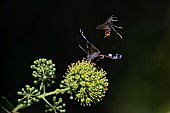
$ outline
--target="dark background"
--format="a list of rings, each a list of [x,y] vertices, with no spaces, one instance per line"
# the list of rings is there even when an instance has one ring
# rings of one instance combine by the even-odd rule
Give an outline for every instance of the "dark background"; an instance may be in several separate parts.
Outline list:
[[[123,58],[120,60],[115,60],[105,59],[98,62],[98,65],[108,72],[107,76],[109,80],[109,89],[101,102],[90,107],[80,106],[78,102],[68,99],[68,95],[64,95],[64,100],[67,105],[66,107],[67,113],[133,113],[167,113],[170,109],[170,1],[160,0],[112,0],[75,0],[50,0],[46,1],[38,0],[3,0],[1,3],[1,19],[0,46],[1,54],[0,89],[0,95],[5,96],[15,105],[17,104],[16,100],[20,97],[15,93],[27,84],[32,85],[33,79],[31,75],[32,71],[30,67],[34,60],[42,58],[52,59],[56,66],[56,70],[57,82],[51,91],[58,87],[63,75],[66,71],[68,65],[82,59],[86,54],[77,46],[80,44],[84,46],[85,42],[79,33],[79,29],[82,28],[87,38],[103,53],[119,53],[123,54]],[[111,38],[104,39],[104,31],[97,30],[95,29],[96,25],[104,23],[109,16],[116,15],[120,20],[114,24],[123,27],[123,29],[116,29],[123,37],[121,40],[116,33],[111,32]],[[36,104],[21,111],[23,113],[29,113],[31,112],[42,113],[44,109],[44,101]]]

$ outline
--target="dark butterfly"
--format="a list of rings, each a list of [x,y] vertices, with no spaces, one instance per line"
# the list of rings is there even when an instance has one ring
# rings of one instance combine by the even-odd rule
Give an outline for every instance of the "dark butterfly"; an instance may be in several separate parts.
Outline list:
[[[122,29],[122,27],[117,26],[113,24],[114,21],[118,21],[117,17],[113,17],[115,16],[113,15],[110,17],[109,17],[105,23],[97,26],[96,29],[106,30],[105,31],[105,37],[103,38],[110,37],[110,33],[112,28],[115,33],[116,31],[117,36],[118,34],[121,39],[122,37],[115,29],[115,28],[119,28]]]
[[[116,55],[108,54],[100,54],[100,51],[92,44],[88,41],[84,35],[82,30],[80,28],[80,32],[83,38],[85,39],[86,43],[87,51],[81,46],[79,44],[79,46],[83,51],[87,53],[86,59],[89,60],[97,59],[98,62],[100,59],[104,59],[106,57],[112,59],[121,59],[122,57],[122,55],[120,54],[114,54]]]

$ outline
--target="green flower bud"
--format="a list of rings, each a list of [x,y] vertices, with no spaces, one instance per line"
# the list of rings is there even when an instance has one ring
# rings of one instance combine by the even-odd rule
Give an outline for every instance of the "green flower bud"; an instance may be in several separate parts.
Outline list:
[[[22,92],[20,91],[17,92],[18,95],[22,95]]]
[[[75,98],[72,96],[70,96],[70,99],[73,100]]]
[[[38,81],[34,80],[34,84],[37,85],[38,83]]]
[[[53,101],[56,101],[56,96],[54,96],[53,99]]]

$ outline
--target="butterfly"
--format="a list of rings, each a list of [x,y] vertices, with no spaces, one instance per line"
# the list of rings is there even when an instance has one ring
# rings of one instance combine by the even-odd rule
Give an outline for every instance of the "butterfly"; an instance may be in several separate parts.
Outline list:
[[[118,21],[117,17],[116,17],[113,15],[109,17],[104,24],[99,24],[101,25],[96,26],[96,29],[105,30],[105,34],[104,38],[109,37],[110,37],[110,33],[112,28],[114,32],[118,35],[119,35],[120,39],[121,38],[123,37],[117,32],[115,28],[119,28],[122,29],[122,27],[117,26],[113,24],[114,21]]]
[[[100,54],[99,48],[98,50],[92,43],[90,43],[84,35],[83,31],[80,29],[80,32],[83,38],[85,39],[86,43],[87,50],[85,50],[80,44],[79,46],[87,55],[85,59],[89,60],[98,59],[95,61],[99,61],[100,59],[104,59],[106,57],[112,59],[121,59],[122,57],[122,55],[120,54],[114,54],[116,55],[110,54]]]

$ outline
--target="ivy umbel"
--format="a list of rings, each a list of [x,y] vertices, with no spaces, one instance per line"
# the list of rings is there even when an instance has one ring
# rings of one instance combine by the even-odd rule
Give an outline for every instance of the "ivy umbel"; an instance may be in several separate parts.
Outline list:
[[[61,113],[66,112],[65,108],[66,104],[64,103],[62,97],[57,94],[64,94],[65,92],[69,94],[71,99],[77,100],[80,104],[81,105],[85,106],[89,106],[93,103],[95,103],[100,102],[105,95],[105,94],[108,89],[108,80],[106,77],[106,72],[101,68],[100,68],[94,63],[90,60],[81,60],[68,66],[67,72],[65,73],[64,78],[61,82],[59,88],[57,88],[53,91],[48,92],[46,91],[46,87],[50,87],[51,85],[55,83],[56,76],[55,75],[55,70],[56,72],[55,64],[51,61],[53,60],[48,60],[44,58],[39,58],[41,59],[35,60],[33,65],[31,65],[31,69],[33,69],[33,73],[32,74],[34,78],[34,82],[35,86],[25,85],[26,86],[16,93],[19,95],[20,99],[18,99],[18,103],[16,107],[14,107],[11,109],[7,109],[7,107],[2,106],[3,109],[8,113],[16,113],[21,109],[31,106],[34,102],[39,102],[41,98],[46,103],[45,108],[45,112],[52,112],[56,113],[60,112]],[[52,99],[50,101],[45,97],[47,97],[52,95]],[[9,101],[8,102],[10,105]]]

